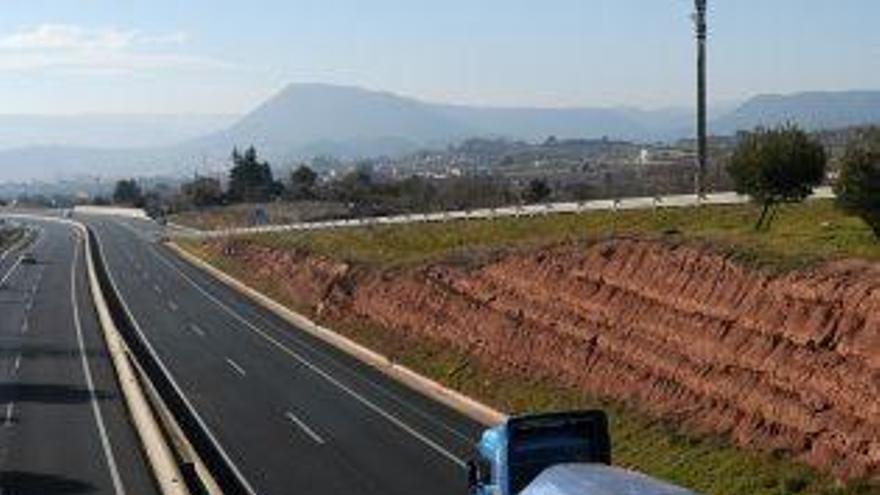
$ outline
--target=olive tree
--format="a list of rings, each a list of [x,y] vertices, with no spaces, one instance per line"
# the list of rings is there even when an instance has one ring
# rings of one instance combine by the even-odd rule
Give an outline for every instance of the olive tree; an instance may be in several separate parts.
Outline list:
[[[823,145],[816,139],[794,125],[785,125],[775,128],[759,128],[751,132],[743,134],[731,158],[727,168],[738,193],[750,196],[752,200],[762,206],[761,214],[755,226],[756,231],[769,226],[773,215],[769,215],[779,203],[802,201],[812,193],[813,188],[821,184],[825,176],[827,157]]]
[[[837,202],[843,209],[859,216],[870,226],[878,240],[880,240],[880,128],[872,128],[850,141],[841,160],[839,175],[834,187],[837,198]]]

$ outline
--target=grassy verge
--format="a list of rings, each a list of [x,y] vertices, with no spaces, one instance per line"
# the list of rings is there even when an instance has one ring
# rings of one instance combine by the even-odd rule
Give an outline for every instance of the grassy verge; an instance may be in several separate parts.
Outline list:
[[[282,224],[317,220],[345,215],[349,210],[343,205],[338,203],[311,201],[299,201],[257,204],[239,204],[221,207],[211,207],[198,210],[186,211],[172,215],[169,220],[175,223],[199,229],[208,230],[252,226],[256,219],[256,213],[259,209],[266,217],[267,222],[273,224]]]
[[[9,247],[13,245],[21,239],[25,233],[25,230],[20,228],[0,228],[0,253],[3,253]]]
[[[462,392],[508,412],[553,410],[587,407],[602,407],[611,413],[616,462],[683,485],[705,494],[726,495],[791,495],[795,494],[828,495],[880,494],[880,488],[856,482],[841,486],[831,478],[799,463],[786,459],[785,455],[751,451],[735,447],[721,438],[684,433],[673,425],[650,418],[622,404],[598,400],[579,391],[553,382],[520,375],[503,374],[471,360],[468,355],[428,341],[401,340],[400,336],[376,327],[350,321],[321,321],[339,332],[408,366],[421,373]],[[249,267],[204,249],[191,241],[184,246],[221,269],[297,311],[315,318],[313,309],[287,296],[275,280],[257,279]],[[455,224],[442,227],[451,230],[460,228],[471,233],[458,235],[480,235],[489,244],[498,238],[497,225],[481,227],[473,224]],[[386,252],[380,248],[370,248],[368,243],[360,242],[347,253],[373,254]],[[408,260],[423,259],[426,248],[403,248],[398,253],[413,253]],[[341,241],[336,235],[351,236],[354,232],[329,233],[333,242],[322,245],[322,250]],[[518,231],[519,237],[539,242],[532,231],[525,229]],[[262,238],[263,242],[282,243],[286,247],[301,242]],[[572,221],[567,217],[538,219],[551,223]],[[440,249],[431,249],[428,258],[447,251]],[[434,230],[442,226],[408,226]],[[382,238],[393,234],[383,230],[378,235]],[[384,263],[383,258],[360,258]],[[376,237],[377,232],[369,231],[364,235]],[[517,236],[505,236],[506,241]]]
[[[676,208],[580,214],[557,214],[545,216],[445,223],[383,226],[292,234],[286,233],[251,236],[251,241],[283,249],[299,248],[354,262],[383,266],[415,264],[456,256],[470,256],[474,251],[535,246],[567,241],[593,240],[611,235],[644,235],[667,236],[710,244],[756,266],[782,270],[808,265],[819,260],[850,257],[880,260],[880,243],[875,240],[871,231],[861,219],[842,213],[828,200],[818,200],[805,203],[781,206],[769,231],[755,232],[752,228],[759,210],[753,205],[718,206],[698,208]]]

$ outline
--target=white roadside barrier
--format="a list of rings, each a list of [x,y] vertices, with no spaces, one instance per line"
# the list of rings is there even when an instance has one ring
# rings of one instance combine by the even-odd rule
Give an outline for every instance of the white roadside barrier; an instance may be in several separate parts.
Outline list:
[[[130,218],[147,219],[148,216],[143,208],[136,208],[112,206],[80,205],[73,207],[73,211],[76,213],[92,215],[104,215]]]
[[[182,237],[205,238],[280,232],[318,230],[339,228],[362,227],[374,225],[395,225],[413,223],[444,222],[459,220],[469,220],[546,215],[556,213],[583,213],[588,212],[648,209],[663,207],[678,208],[705,205],[732,205],[748,203],[750,198],[733,192],[711,193],[698,199],[694,194],[660,196],[654,197],[637,197],[614,199],[512,206],[464,211],[449,211],[420,214],[408,214],[336,220],[267,225],[252,227],[228,228],[216,230],[202,230],[173,223],[168,224],[169,234]],[[830,187],[819,187],[809,199],[831,199],[835,197]]]
[[[330,329],[319,325],[307,317],[294,311],[185,250],[176,244],[167,242],[168,247],[190,264],[200,269],[278,316],[284,320],[379,371],[397,381],[439,402],[484,425],[493,426],[503,422],[507,417],[504,413],[422,375]]]
[[[149,403],[138,376],[129,359],[129,352],[110,314],[109,308],[100,286],[92,255],[92,248],[87,229],[82,223],[53,217],[35,215],[3,214],[9,217],[63,223],[74,228],[85,247],[85,258],[90,289],[105,343],[130,417],[159,490],[164,495],[191,495],[179,469],[173,452],[166,439],[162,428],[157,420]],[[145,376],[143,381],[148,382]]]

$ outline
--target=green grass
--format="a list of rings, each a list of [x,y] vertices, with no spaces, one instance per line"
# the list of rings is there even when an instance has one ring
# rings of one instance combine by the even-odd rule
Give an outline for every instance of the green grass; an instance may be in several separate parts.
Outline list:
[[[24,229],[18,228],[0,228],[0,253],[2,253],[10,246],[11,246],[20,240],[25,233]]]
[[[178,224],[204,230],[213,230],[240,227],[248,227],[253,224],[255,212],[259,209],[265,212],[268,222],[274,224],[281,224],[308,221],[343,215],[348,212],[344,205],[338,203],[311,201],[300,201],[296,202],[280,202],[257,204],[238,204],[220,207],[211,207],[198,210],[184,211],[170,216],[169,220]]]
[[[575,389],[561,386],[550,381],[520,375],[500,374],[470,359],[467,354],[425,341],[401,340],[399,336],[375,327],[348,322],[329,322],[338,331],[371,348],[379,350],[399,362],[444,384],[510,413],[577,409],[601,407],[610,414],[615,463],[671,481],[708,495],[792,495],[796,494],[831,495],[880,494],[880,488],[857,482],[840,486],[834,479],[804,465],[774,454],[750,451],[732,446],[725,439],[709,436],[687,435],[673,425],[652,419],[622,404],[599,400]]]
[[[779,270],[801,267],[823,260],[850,257],[880,260],[880,245],[863,221],[838,211],[830,201],[813,201],[803,204],[782,206],[769,232],[755,232],[751,229],[759,211],[752,205],[594,213],[506,219],[348,229],[297,234],[267,234],[250,237],[250,241],[282,249],[295,248],[384,269],[450,259],[479,260],[481,254],[501,249],[519,249],[570,241],[581,242],[623,235],[658,236],[709,244],[754,265]],[[880,494],[878,486],[857,482],[841,486],[830,477],[785,457],[784,453],[774,454],[735,447],[723,438],[683,432],[679,427],[651,418],[620,403],[602,401],[546,379],[500,373],[471,359],[467,354],[430,341],[401,339],[400,335],[353,321],[322,321],[332,328],[438,381],[508,412],[555,410],[599,406],[611,412],[615,459],[619,463],[683,485],[708,495],[835,495]],[[203,248],[195,241],[181,243],[220,268],[296,310],[315,318],[313,308],[290,299],[275,281],[255,279],[248,267]]]
[[[298,248],[350,261],[382,266],[408,265],[458,257],[466,258],[482,251],[510,248],[531,247],[568,241],[589,241],[616,235],[636,235],[663,236],[708,243],[755,265],[781,269],[800,267],[821,260],[848,257],[880,260],[880,245],[864,221],[839,211],[830,200],[819,200],[781,206],[771,227],[768,231],[755,232],[752,227],[758,215],[758,208],[752,205],[720,206],[574,214],[557,214],[544,216],[358,228],[302,233],[263,234],[249,237],[254,242],[283,249]]]

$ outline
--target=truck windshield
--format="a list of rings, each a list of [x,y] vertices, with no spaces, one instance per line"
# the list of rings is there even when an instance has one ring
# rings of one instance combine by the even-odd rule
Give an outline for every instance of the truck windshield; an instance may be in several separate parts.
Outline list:
[[[510,441],[508,455],[511,493],[517,493],[524,489],[532,480],[548,467],[559,464],[583,462],[609,462],[607,429],[604,421],[594,417],[575,416],[571,417],[560,416],[534,419],[526,422],[513,422],[510,426]]]

